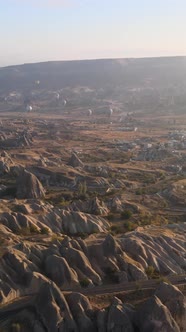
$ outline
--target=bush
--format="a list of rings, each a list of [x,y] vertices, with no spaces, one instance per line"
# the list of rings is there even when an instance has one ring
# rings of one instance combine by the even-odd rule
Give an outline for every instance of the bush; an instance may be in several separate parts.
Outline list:
[[[81,196],[86,197],[87,189],[87,185],[85,180],[83,183],[79,183],[78,188],[78,192],[79,196]]]
[[[126,220],[131,218],[132,216],[132,212],[129,210],[125,210],[121,212],[121,218],[125,219]]]
[[[114,232],[112,233],[119,234],[117,233],[121,232],[121,226],[119,225],[112,225],[110,228],[111,232]]]
[[[23,227],[14,232],[18,235],[20,235],[27,236],[31,234],[30,229],[30,227]]]
[[[113,283],[119,283],[119,278],[117,274],[116,274],[117,272],[115,268],[108,267],[104,269],[105,275],[105,280],[109,281]]]
[[[49,233],[49,231],[47,227],[43,227],[42,229],[41,227],[40,233],[43,234],[48,235]]]
[[[81,287],[86,288],[88,287],[90,283],[88,279],[89,278],[85,278],[81,280],[80,283]]]
[[[145,189],[144,188],[140,188],[136,190],[136,195],[141,195],[145,194]]]
[[[127,231],[132,231],[137,227],[136,224],[129,221],[124,224],[124,225]]]
[[[110,221],[114,220],[114,214],[112,213],[110,213],[107,217],[108,220]]]
[[[11,327],[11,331],[14,332],[20,332],[21,330],[21,325],[18,323],[12,323]]]
[[[40,234],[39,233],[41,232],[39,230],[35,225],[31,224],[30,227],[30,233]]]
[[[56,234],[53,234],[51,238],[52,243],[53,242],[60,241],[62,240],[62,237]]]
[[[70,202],[65,200],[66,199],[62,199],[60,203],[59,204],[60,207],[64,207],[69,206]]]
[[[142,292],[142,287],[139,281],[136,281],[135,286],[135,291],[137,294]]]
[[[164,282],[170,284],[171,284],[171,282],[168,278],[164,276],[160,276],[157,281],[159,283]]]
[[[155,268],[154,267],[150,265],[150,266],[147,267],[145,271],[148,277],[151,278],[153,277],[155,272]]]

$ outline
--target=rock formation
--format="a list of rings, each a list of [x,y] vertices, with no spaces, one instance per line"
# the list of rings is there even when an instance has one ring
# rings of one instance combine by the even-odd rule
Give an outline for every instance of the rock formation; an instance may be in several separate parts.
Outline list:
[[[74,152],[69,160],[68,165],[74,167],[83,167],[84,165],[83,163],[75,152]]]
[[[177,320],[175,320],[167,306],[162,303],[158,297],[154,295],[143,303],[137,310],[133,307],[125,304],[115,296],[108,308],[95,310],[92,306],[87,297],[79,293],[71,293],[63,294],[60,290],[54,283],[44,280],[42,285],[36,295],[31,296],[15,303],[8,304],[0,308],[0,327],[6,327],[5,331],[10,331],[14,322],[20,327],[21,331],[28,332],[32,331],[37,332],[42,332],[46,331],[51,332],[65,331],[84,332],[110,332],[125,331],[130,332],[141,331],[148,332],[152,331],[159,332],[181,332],[185,331],[185,327],[182,329],[179,328]],[[176,306],[176,297],[173,302]]]
[[[25,170],[21,171],[17,179],[17,195],[16,193],[17,198],[21,199],[30,198],[43,198],[45,195],[44,189],[42,185],[35,175]]]

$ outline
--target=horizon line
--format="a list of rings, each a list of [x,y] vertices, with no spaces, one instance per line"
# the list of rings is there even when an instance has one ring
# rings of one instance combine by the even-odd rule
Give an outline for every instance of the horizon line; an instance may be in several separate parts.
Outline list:
[[[0,69],[2,69],[19,66],[29,65],[46,63],[65,62],[77,62],[88,61],[113,60],[123,60],[142,59],[151,59],[170,58],[184,58],[186,57],[186,53],[185,55],[169,55],[151,56],[146,56],[122,57],[115,57],[91,58],[73,59],[66,60],[68,59],[60,60],[49,60],[37,61],[21,63],[3,66],[1,67],[0,65]]]

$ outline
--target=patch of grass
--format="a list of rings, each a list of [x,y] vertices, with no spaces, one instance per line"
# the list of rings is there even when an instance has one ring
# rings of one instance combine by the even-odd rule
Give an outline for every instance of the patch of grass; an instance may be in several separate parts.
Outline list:
[[[40,234],[40,233],[39,229],[34,225],[32,224],[27,227],[23,227],[19,229],[15,232],[17,235],[28,236],[32,234]]]
[[[123,223],[119,222],[112,225],[111,224],[110,231],[113,236],[114,235],[115,235],[128,232],[135,230],[138,226],[138,224],[136,222],[130,221],[129,220],[124,222]]]

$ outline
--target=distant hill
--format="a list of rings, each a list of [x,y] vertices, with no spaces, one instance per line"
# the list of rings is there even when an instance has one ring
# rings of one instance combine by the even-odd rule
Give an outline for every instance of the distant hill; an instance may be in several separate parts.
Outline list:
[[[39,88],[48,90],[61,89],[65,87],[87,86],[95,88],[119,86],[131,88],[145,85],[151,87],[164,87],[171,84],[178,86],[182,86],[186,87],[186,57],[162,57],[158,58],[126,59],[85,60],[79,61],[66,61],[48,62],[32,64],[25,64],[0,68],[0,92],[9,92],[13,90],[22,91],[29,89],[34,89],[35,81],[39,80],[40,82]]]

